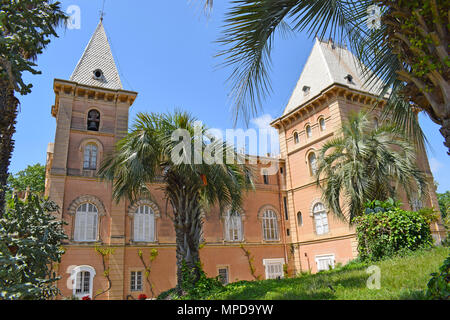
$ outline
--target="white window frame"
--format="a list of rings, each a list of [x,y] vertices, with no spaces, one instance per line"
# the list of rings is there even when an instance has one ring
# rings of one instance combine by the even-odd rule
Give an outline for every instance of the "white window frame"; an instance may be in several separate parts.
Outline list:
[[[134,271],[130,271],[130,291],[133,292],[142,292],[143,290],[143,275],[142,271],[138,271],[132,270]],[[140,275],[140,281],[138,281],[138,275]],[[134,283],[134,288],[133,286]],[[134,276],[133,274],[134,272]]]
[[[319,261],[326,260],[324,261],[331,260],[331,263],[327,265],[331,265],[332,266],[332,270],[335,266],[335,255],[333,254],[325,254],[323,255],[319,255],[315,256],[315,260],[317,269],[317,271],[324,271],[329,270],[329,268],[323,269],[325,268],[319,268]]]
[[[242,242],[243,240],[243,230],[242,215],[238,212],[234,213],[236,214],[231,215],[231,210],[228,210],[227,214],[225,218],[225,240],[231,242]]]
[[[265,209],[262,215],[262,219],[263,239],[266,241],[279,241],[280,237],[279,236],[278,223],[278,219],[277,215],[275,211],[271,209]],[[270,237],[268,236],[272,234],[276,235],[274,237]],[[270,212],[270,216],[266,216]]]
[[[147,204],[142,204],[136,208],[133,219],[133,241],[138,242],[156,242],[156,229],[155,224],[156,220],[155,218],[156,214],[151,206]],[[145,208],[148,208],[148,213],[145,213]]]
[[[94,242],[98,240],[99,211],[96,205],[89,202],[81,203],[77,208],[75,212],[74,227],[74,241],[79,242]],[[92,238],[88,238],[88,227],[89,219],[93,219],[93,224],[92,229],[93,231]],[[95,211],[89,211],[89,206],[95,207]],[[79,210],[86,204],[86,211]],[[84,218],[84,226],[80,226],[83,222]]]
[[[306,136],[308,139],[312,138],[312,129],[311,125],[307,125],[305,128]]]
[[[313,177],[316,174],[317,170],[317,157],[315,153],[313,152],[311,152],[308,156],[308,161],[311,174]],[[313,161],[312,159],[313,157]]]
[[[71,273],[72,287],[72,292],[73,296],[80,298],[80,299],[88,295],[92,300],[93,288],[93,284],[94,278],[96,274],[95,270],[93,267],[86,265],[82,265],[76,267],[72,269]],[[78,274],[81,272],[89,272],[89,292],[87,293],[85,292],[77,293],[78,283],[79,279],[78,278]]]
[[[319,120],[319,123],[320,131],[322,131],[322,132],[326,130],[326,122],[324,118],[322,116]]]
[[[96,144],[92,143],[87,143],[84,148],[83,159],[83,170],[96,170],[97,168],[98,151],[98,147]]]
[[[319,235],[327,234],[329,231],[329,227],[328,214],[326,209],[323,203],[319,202],[318,202],[314,204],[313,209],[313,216],[316,234]],[[321,205],[322,209],[320,210],[316,210],[317,205],[318,206]],[[323,229],[320,233],[319,231],[319,227]],[[326,224],[323,222],[326,221]]]
[[[265,269],[265,278],[268,279],[278,279],[279,276],[281,280],[284,278],[284,271],[283,267],[285,263],[285,262],[284,258],[277,258],[273,259],[263,259],[263,265]],[[273,266],[279,266],[280,270],[279,273],[271,274],[270,273],[270,267]]]

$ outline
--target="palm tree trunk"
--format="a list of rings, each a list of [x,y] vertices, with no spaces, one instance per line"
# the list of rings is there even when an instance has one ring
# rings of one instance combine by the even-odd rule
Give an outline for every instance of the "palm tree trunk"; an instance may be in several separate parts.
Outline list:
[[[189,273],[189,277],[190,285],[194,285],[199,279],[201,274],[201,270],[199,250],[200,243],[203,237],[203,229],[202,212],[198,192],[195,187],[190,190],[186,190],[186,184],[180,188],[177,198],[171,200],[174,210],[175,217],[174,222],[176,237],[177,280],[177,293],[180,295],[186,294],[183,291],[183,281],[185,281],[183,271],[183,264]]]
[[[5,204],[5,195],[8,176],[8,169],[14,145],[13,135],[15,132],[15,127],[17,115],[17,107],[19,103],[18,99],[14,95],[14,91],[7,80],[3,79],[0,79],[0,219],[3,215]]]

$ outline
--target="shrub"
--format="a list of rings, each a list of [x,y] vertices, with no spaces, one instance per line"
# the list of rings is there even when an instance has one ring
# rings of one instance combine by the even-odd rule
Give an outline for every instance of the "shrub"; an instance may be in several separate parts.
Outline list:
[[[182,281],[181,288],[183,295],[181,296],[177,294],[176,288],[173,288],[161,293],[157,298],[159,300],[169,299],[180,300],[198,300],[224,290],[224,285],[220,282],[219,277],[212,278],[208,278],[205,273],[200,266],[197,270],[200,274],[199,278],[195,281],[196,276],[193,271],[194,270],[189,269],[185,263],[183,263],[182,268]]]
[[[427,216],[422,213],[416,212],[406,211],[399,208],[399,203],[389,200],[385,202],[375,201],[366,204],[366,214],[354,219],[358,241],[358,247],[359,257],[363,260],[378,260],[406,250],[415,250],[424,247],[430,247],[433,243]]]
[[[450,300],[450,256],[448,256],[445,260],[443,264],[439,269],[440,273],[431,273],[432,278],[429,281],[427,285],[427,290],[426,294],[427,298],[431,299],[442,300]]]
[[[0,221],[0,299],[12,300],[19,299],[50,299],[57,295],[59,291],[56,286],[56,281],[61,278],[55,273],[54,265],[60,263],[63,252],[62,241],[67,238],[63,228],[64,222],[56,218],[52,213],[58,210],[57,204],[30,193],[26,201],[22,201],[16,198],[10,200],[6,209],[4,216]]]

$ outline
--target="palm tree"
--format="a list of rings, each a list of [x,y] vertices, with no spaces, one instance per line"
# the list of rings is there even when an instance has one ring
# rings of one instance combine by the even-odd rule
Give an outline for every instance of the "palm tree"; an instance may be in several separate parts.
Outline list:
[[[387,91],[391,91],[390,100],[384,116],[396,121],[420,145],[424,137],[417,120],[417,111],[423,111],[436,123],[441,126],[441,133],[450,152],[450,69],[448,51],[450,26],[448,22],[448,0],[426,0],[422,1],[394,0],[235,0],[227,15],[223,35],[218,41],[225,47],[219,54],[225,58],[224,65],[233,68],[229,80],[232,84],[231,94],[234,99],[235,121],[242,112],[246,121],[258,112],[258,105],[271,91],[269,72],[271,60],[270,55],[277,30],[284,32],[294,31],[301,32],[306,30],[310,36],[316,36],[321,39],[329,37],[341,45],[347,44],[361,62],[361,66],[367,75],[367,84],[374,84],[375,79],[381,79],[385,85],[380,90],[380,98],[384,98]],[[372,14],[368,9],[375,4],[380,6],[381,22],[379,26],[370,24]]]
[[[221,211],[227,208],[239,211],[244,191],[253,188],[251,167],[247,166],[244,159],[239,159],[238,163],[226,163],[226,154],[238,157],[233,148],[218,140],[211,139],[211,144],[206,144],[203,136],[207,136],[207,128],[196,124],[196,119],[186,113],[177,111],[173,114],[139,113],[130,133],[118,143],[114,152],[105,158],[99,171],[100,177],[113,182],[113,195],[116,200],[125,197],[133,201],[145,194],[149,195],[150,184],[156,182],[162,183],[166,198],[173,211],[171,218],[174,224],[176,239],[177,277],[177,290],[181,294],[182,276],[182,267],[184,263],[194,276],[194,284],[200,275],[199,247],[203,239],[202,232],[203,215],[209,206],[218,203]],[[199,155],[203,160],[208,147],[214,150],[223,150],[222,154],[215,154],[217,162],[210,164],[197,160]],[[184,142],[179,141],[178,136],[183,136]]]
[[[338,217],[351,223],[355,217],[363,213],[364,203],[370,200],[386,200],[390,197],[395,199],[399,186],[404,190],[409,201],[413,195],[420,197],[426,194],[427,184],[423,173],[417,169],[415,148],[405,139],[403,134],[392,125],[385,125],[375,128],[369,118],[367,113],[362,112],[358,114],[350,114],[348,121],[343,124],[339,136],[326,142],[319,151],[316,179],[317,185],[321,187],[325,203]],[[341,204],[343,204],[347,210],[342,209]]]
[[[15,92],[25,95],[31,92],[31,84],[25,84],[22,78],[22,73],[26,71],[36,74],[41,73],[33,68],[36,66],[33,62],[36,58],[50,42],[49,37],[57,35],[54,29],[68,18],[62,10],[59,2],[36,0],[26,0],[10,1],[2,0],[0,11],[0,112],[0,219],[4,213],[5,193],[8,176],[8,169],[12,152],[14,148],[13,134],[14,134],[19,101],[15,96]]]

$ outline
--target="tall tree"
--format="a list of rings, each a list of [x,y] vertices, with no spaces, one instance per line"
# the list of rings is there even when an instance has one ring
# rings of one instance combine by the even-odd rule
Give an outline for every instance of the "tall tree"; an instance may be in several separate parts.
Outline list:
[[[55,28],[66,20],[67,16],[62,10],[59,2],[36,0],[1,0],[0,17],[0,219],[3,215],[5,202],[5,192],[11,155],[14,147],[13,134],[14,134],[19,101],[15,94],[16,92],[24,95],[31,92],[32,84],[25,84],[22,78],[23,72],[27,71],[33,74],[39,74],[34,62],[37,57],[50,42],[49,36],[57,36]]]
[[[173,114],[139,113],[131,132],[117,144],[115,152],[105,158],[99,171],[99,176],[113,182],[113,194],[116,200],[125,197],[133,201],[143,195],[151,196],[150,191],[151,183],[162,183],[166,198],[174,213],[170,216],[174,225],[176,237],[176,245],[178,292],[181,293],[182,277],[182,267],[184,263],[194,276],[194,282],[198,280],[200,273],[199,247],[203,238],[202,227],[204,214],[209,206],[218,203],[221,210],[229,208],[234,211],[240,209],[244,191],[252,187],[252,172],[236,152],[224,142],[212,139],[210,144],[206,144],[207,128],[196,125],[196,119],[186,113],[177,111]],[[226,161],[232,156],[239,161],[230,164]],[[207,158],[216,160],[204,162]]]
[[[386,201],[389,197],[395,198],[399,189],[404,190],[409,200],[415,197],[421,198],[427,191],[427,185],[424,173],[417,169],[415,148],[407,141],[402,133],[394,126],[383,125],[375,129],[367,114],[362,112],[358,114],[351,114],[347,122],[343,126],[337,137],[326,142],[319,152],[317,169],[316,174],[317,184],[322,188],[324,200],[329,208],[339,217],[352,223],[353,218],[363,213],[364,204],[368,201],[375,200]],[[341,207],[343,203],[345,210]]]
[[[347,44],[360,60],[361,66],[367,75],[367,84],[371,84],[376,77],[384,82],[384,87],[380,88],[380,97],[384,98],[387,91],[391,91],[390,100],[385,115],[400,124],[406,133],[414,136],[416,142],[421,144],[423,136],[417,121],[417,111],[423,111],[436,123],[441,126],[440,131],[450,152],[450,96],[449,73],[450,61],[448,56],[449,32],[449,0],[293,0],[233,0],[231,8],[227,14],[223,35],[219,41],[225,48],[218,54],[225,57],[225,65],[233,68],[230,77],[236,119],[242,113],[246,121],[258,111],[258,105],[271,91],[269,72],[271,60],[270,55],[277,30],[282,32],[291,31],[307,31],[309,35],[321,38],[332,37],[336,43]],[[379,22],[376,15],[377,8],[370,7],[375,4],[379,5],[380,17]]]
[[[20,171],[13,175],[9,174],[7,185],[8,193],[14,190],[19,191],[28,191],[33,192],[39,194],[43,194],[45,190],[45,167],[39,163],[32,165],[28,165],[25,169]]]

